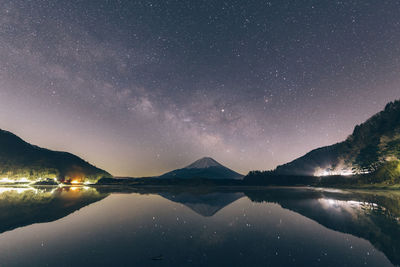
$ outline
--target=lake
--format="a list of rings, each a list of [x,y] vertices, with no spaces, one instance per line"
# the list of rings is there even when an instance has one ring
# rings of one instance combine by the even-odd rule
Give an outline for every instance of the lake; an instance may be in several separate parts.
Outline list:
[[[0,266],[219,266],[391,266],[400,264],[400,193],[393,191],[372,191],[305,188],[219,188],[138,188],[80,187],[34,188],[33,187],[0,187]]]

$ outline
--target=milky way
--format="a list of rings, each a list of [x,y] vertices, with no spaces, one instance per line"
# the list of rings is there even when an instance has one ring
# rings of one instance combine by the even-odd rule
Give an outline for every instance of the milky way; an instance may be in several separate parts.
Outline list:
[[[69,151],[114,174],[135,176],[154,175],[185,165],[203,156],[210,156],[243,174],[252,169],[269,169],[302,155],[311,149],[343,140],[352,132],[353,127],[384,107],[385,103],[400,97],[400,1],[351,1],[203,1],[199,0],[185,1],[40,1],[0,0],[0,128],[11,131],[32,143],[48,148]]]

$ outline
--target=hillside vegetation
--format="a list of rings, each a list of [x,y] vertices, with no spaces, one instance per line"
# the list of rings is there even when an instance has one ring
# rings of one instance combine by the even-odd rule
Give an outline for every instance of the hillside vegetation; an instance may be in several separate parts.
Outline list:
[[[13,134],[4,130],[0,130],[0,179],[18,180],[24,178],[30,180],[36,180],[40,178],[54,178],[61,182],[70,182],[74,181],[79,182],[94,182],[103,177],[112,177],[109,173],[92,165],[80,158],[72,154],[64,152],[53,151],[35,146],[30,144]]]
[[[297,159],[289,163],[276,167],[275,174],[315,175],[330,175],[371,173],[375,172],[384,174],[396,175],[396,170],[400,156],[400,101],[395,101],[386,105],[385,109],[372,117],[362,124],[355,127],[353,132],[345,141],[329,146],[316,149]]]

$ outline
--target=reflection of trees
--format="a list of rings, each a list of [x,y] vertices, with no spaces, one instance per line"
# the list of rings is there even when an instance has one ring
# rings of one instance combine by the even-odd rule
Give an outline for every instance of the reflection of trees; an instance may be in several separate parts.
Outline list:
[[[400,193],[396,192],[366,191],[355,191],[351,192],[347,191],[331,192],[307,190],[274,189],[276,190],[256,191],[249,191],[245,193],[252,201],[261,202],[271,202],[276,203],[287,209],[291,210],[311,219],[330,229],[363,238],[371,242],[374,246],[385,254],[392,263],[396,264],[400,264],[400,254],[398,253],[400,249]]]
[[[37,188],[23,187],[15,188],[5,187],[0,189],[0,232],[8,231],[20,227],[36,223],[50,222],[64,217],[73,212],[92,203],[105,198],[108,194],[100,194],[94,188],[75,187],[43,188]]]
[[[218,190],[214,187],[173,187],[145,188],[100,186],[96,189],[82,187],[44,188],[0,188],[0,233],[34,223],[49,222],[59,219],[79,209],[104,198],[113,192],[124,193],[157,194],[176,202],[184,204],[195,211],[206,216],[211,216],[245,194],[251,201],[276,203],[286,209],[291,210],[311,219],[332,230],[350,234],[370,241],[374,246],[385,254],[392,263],[400,265],[400,227],[399,223],[400,213],[400,192],[392,191],[344,191],[334,190],[328,191],[304,188],[303,189],[273,188],[258,190],[239,190],[232,188],[224,190]]]

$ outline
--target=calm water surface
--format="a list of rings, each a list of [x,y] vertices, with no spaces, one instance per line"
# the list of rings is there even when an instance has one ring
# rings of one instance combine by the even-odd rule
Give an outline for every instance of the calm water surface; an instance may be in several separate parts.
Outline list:
[[[273,188],[261,190],[217,191],[210,189],[196,190],[192,188],[166,189],[133,189],[129,191],[82,187],[62,188],[20,188],[2,187],[0,193],[0,266],[217,266],[391,266],[400,264],[400,193],[389,191],[346,191],[315,189],[285,189]]]

